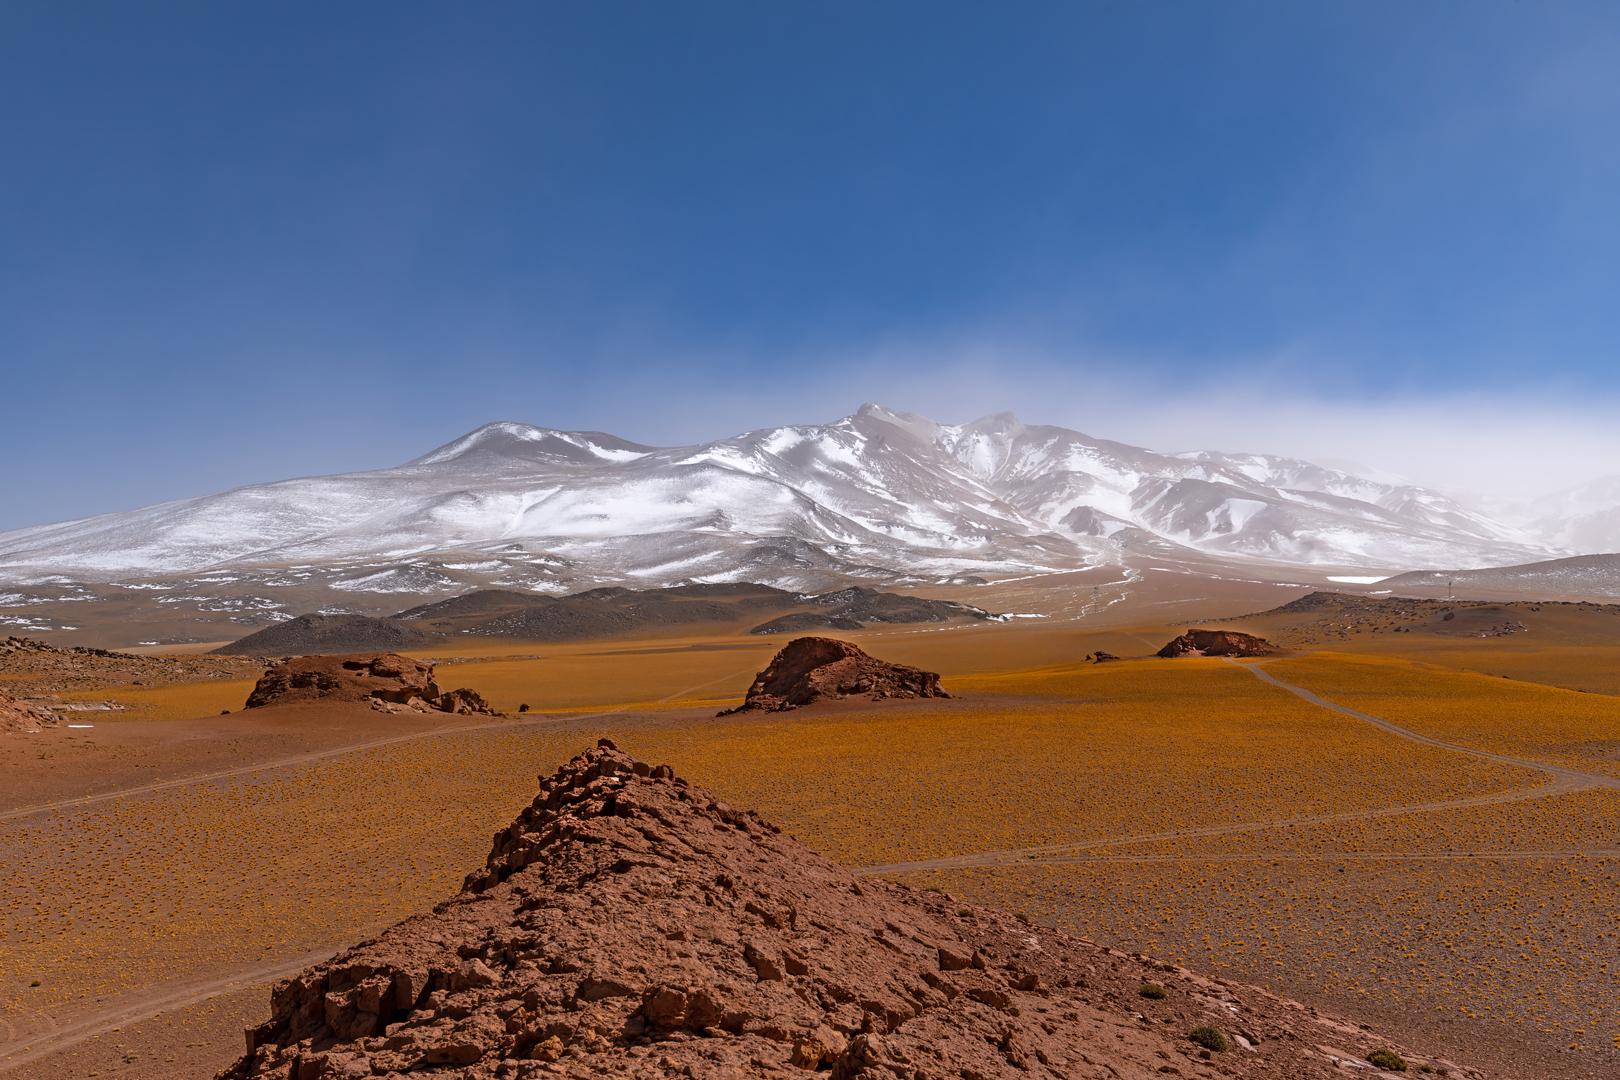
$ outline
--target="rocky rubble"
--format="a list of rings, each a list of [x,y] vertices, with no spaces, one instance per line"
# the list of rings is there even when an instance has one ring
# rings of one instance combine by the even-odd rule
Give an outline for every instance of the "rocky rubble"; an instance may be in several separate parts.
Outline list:
[[[476,691],[466,688],[443,691],[433,678],[434,665],[390,652],[324,656],[304,656],[282,660],[264,672],[247,700],[245,708],[318,700],[369,702],[374,709],[391,712],[493,713],[490,706]]]
[[[60,716],[52,710],[36,703],[20,699],[0,689],[0,732],[37,732],[46,727],[57,727],[62,722]]]
[[[757,677],[747,692],[744,705],[717,714],[723,716],[746,711],[785,711],[824,700],[860,695],[876,701],[887,698],[948,698],[936,673],[875,659],[849,642],[821,637],[803,637],[789,642]]]
[[[1266,639],[1235,631],[1196,629],[1188,631],[1165,645],[1156,655],[1162,658],[1171,658],[1193,656],[1266,656],[1277,655],[1280,650],[1270,644]]]
[[[1393,1049],[1410,1063],[1465,1077],[1474,1074],[1252,987],[1203,978],[1181,967],[1112,950],[933,892],[857,877],[762,819],[602,742],[542,779],[535,801],[494,838],[491,854],[457,896],[273,988],[270,1019],[247,1032],[246,1054],[220,1076],[225,1080],[332,1080],[363,1076],[492,1078],[591,1077],[791,1078],[821,1070],[831,1079],[916,1080],[1046,1077],[1122,1080],[1229,1075],[1300,1078],[1340,1076],[1338,1061],[1384,1077],[1365,1060],[1376,1049]],[[1221,1030],[1231,1049],[1209,1051],[1187,1037],[1201,1026]],[[1157,1000],[1138,993],[1149,980],[1165,989]]]

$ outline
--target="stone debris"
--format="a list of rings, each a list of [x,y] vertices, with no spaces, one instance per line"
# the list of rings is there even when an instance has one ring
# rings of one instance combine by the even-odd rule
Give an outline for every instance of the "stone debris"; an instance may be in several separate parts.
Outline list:
[[[58,727],[64,722],[58,712],[39,702],[19,698],[0,689],[0,732],[36,733],[47,727]]]
[[[273,988],[270,1019],[246,1032],[246,1051],[221,1080],[334,1080],[341,1077],[460,1077],[466,1080],[585,1077],[795,1078],[822,1071],[831,1079],[916,1080],[1073,1077],[1083,1080],[1145,1080],[1162,1076],[1316,1078],[1343,1075],[1318,1043],[1326,1035],[1360,1057],[1386,1046],[1417,1066],[1436,1060],[1253,987],[1203,977],[1144,955],[1129,955],[939,893],[858,877],[761,819],[603,741],[542,779],[534,802],[494,838],[491,853],[458,895]],[[1194,1027],[1213,1025],[1244,1040],[1215,1055],[1186,1037]],[[1147,1001],[1136,992],[1150,978],[1168,990],[1164,1000]]]
[[[491,707],[477,692],[464,687],[444,692],[433,678],[434,665],[390,652],[325,656],[304,656],[281,660],[265,671],[247,700],[245,708],[319,700],[369,702],[375,710],[390,712],[432,712],[493,714]]]
[[[1280,651],[1265,639],[1236,631],[1193,629],[1174,639],[1157,652],[1157,656],[1164,658],[1195,656],[1266,656],[1277,655]]]
[[[871,700],[929,698],[948,698],[936,673],[877,660],[849,642],[821,637],[803,637],[789,642],[757,677],[747,693],[744,705],[717,714],[723,716],[746,711],[786,711],[821,701],[861,695]]]

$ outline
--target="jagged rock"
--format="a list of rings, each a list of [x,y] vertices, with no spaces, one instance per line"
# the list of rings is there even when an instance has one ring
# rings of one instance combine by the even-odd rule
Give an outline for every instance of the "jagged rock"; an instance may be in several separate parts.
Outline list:
[[[488,703],[474,690],[461,688],[443,692],[433,677],[434,665],[392,653],[363,653],[349,655],[296,657],[279,662],[263,673],[246,703],[245,708],[316,700],[370,702],[373,708],[390,712],[424,712],[435,710],[453,713],[493,713]]]
[[[1263,638],[1234,631],[1215,631],[1203,629],[1193,629],[1171,641],[1158,652],[1157,656],[1164,658],[1195,656],[1264,656],[1277,654],[1278,650]]]
[[[538,795],[510,826],[497,833],[484,867],[468,877],[460,894],[273,988],[270,1019],[246,1032],[246,1054],[220,1076],[226,1080],[326,1080],[354,1076],[451,1076],[471,1080],[535,1080],[548,1076],[797,1078],[818,1069],[834,1080],[1061,1077],[1138,1080],[1162,1074],[1213,1075],[1184,1033],[1196,1024],[1231,1025],[1239,1007],[1250,1047],[1230,1056],[1248,1077],[1323,1078],[1340,1075],[1328,1055],[1310,1050],[1313,1025],[1326,1025],[1337,1042],[1392,1046],[1387,1035],[1366,1035],[1253,987],[1209,980],[1169,963],[1119,952],[934,892],[858,877],[763,820],[601,741],[541,781]],[[1171,990],[1164,1003],[1141,1004],[1134,991],[1149,976]],[[1160,1011],[1169,1025],[1137,1019],[1134,1010]],[[1407,1061],[1431,1061],[1400,1046]]]
[[[37,732],[43,728],[60,726],[61,719],[55,712],[36,704],[20,699],[0,689],[0,732]]]
[[[721,712],[722,716],[745,711],[785,711],[823,700],[860,695],[876,700],[887,698],[945,698],[951,696],[941,688],[938,674],[878,660],[848,642],[830,638],[806,637],[790,641],[757,677],[748,691],[743,706]]]
[[[1101,650],[1097,650],[1092,658],[1093,662],[1098,664],[1110,661],[1115,661],[1121,659],[1118,656]]]

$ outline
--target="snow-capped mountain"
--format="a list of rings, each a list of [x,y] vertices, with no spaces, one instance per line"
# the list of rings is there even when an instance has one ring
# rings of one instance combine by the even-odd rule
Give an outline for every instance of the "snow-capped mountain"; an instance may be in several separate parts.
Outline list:
[[[1620,553],[1620,476],[1609,475],[1587,483],[1528,500],[1497,500],[1489,509],[1493,518],[1515,525],[1540,542],[1558,550],[1588,553]]]
[[[654,448],[595,432],[562,432],[515,423],[492,423],[397,468],[263,484],[126,512],[0,533],[0,581],[127,581],[176,575],[247,574],[270,585],[321,576],[334,588],[360,592],[429,593],[467,580],[556,590],[611,582],[645,586],[697,581],[752,580],[798,587],[841,577],[942,581],[1049,572],[1120,560],[1122,553],[1202,555],[1254,563],[1389,569],[1524,562],[1561,553],[1430,490],[1373,481],[1286,457],[1216,453],[1162,454],[1000,414],[954,426],[870,404],[831,424],[765,429],[691,447]]]

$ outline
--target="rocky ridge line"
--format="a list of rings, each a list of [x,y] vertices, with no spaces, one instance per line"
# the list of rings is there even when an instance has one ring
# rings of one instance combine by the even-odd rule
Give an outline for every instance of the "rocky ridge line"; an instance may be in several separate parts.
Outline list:
[[[924,1080],[1046,1077],[1112,1080],[1233,1075],[1298,1079],[1340,1076],[1340,1061],[1383,1077],[1364,1060],[1376,1048],[1396,1049],[1408,1061],[1470,1078],[1478,1073],[1396,1047],[1368,1031],[1251,987],[1202,978],[1182,967],[1109,949],[932,891],[859,878],[765,821],[603,741],[544,778],[532,804],[496,836],[484,867],[468,877],[460,895],[274,987],[270,1020],[247,1032],[247,1052],[221,1079],[327,1080],[361,1076],[494,1078],[585,1077],[797,1078],[821,1070],[832,1080]],[[1186,1037],[1199,1026],[1222,1029],[1232,1050],[1212,1052]],[[1136,993],[1149,980],[1164,984],[1158,1001]]]

